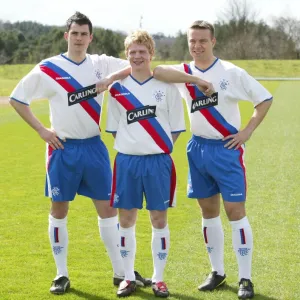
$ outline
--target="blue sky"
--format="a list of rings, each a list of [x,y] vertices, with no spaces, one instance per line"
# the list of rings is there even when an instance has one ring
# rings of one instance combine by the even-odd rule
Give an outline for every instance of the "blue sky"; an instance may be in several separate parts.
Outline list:
[[[11,22],[29,20],[49,25],[64,25],[66,19],[77,10],[78,10],[90,17],[94,25],[115,30],[121,30],[127,33],[139,27],[141,16],[143,16],[142,23],[142,28],[152,33],[162,32],[167,35],[175,35],[179,30],[185,31],[188,25],[195,20],[204,19],[211,22],[215,22],[221,16],[224,9],[229,8],[228,0],[192,0],[182,1],[180,6],[179,0],[152,0],[148,1],[138,0],[110,0],[106,1],[100,0],[75,0],[71,1],[61,0],[0,0],[1,6],[0,15],[0,19]],[[258,19],[263,19],[270,25],[272,21],[272,16],[291,16],[300,20],[300,0],[248,0],[252,11],[258,13]]]

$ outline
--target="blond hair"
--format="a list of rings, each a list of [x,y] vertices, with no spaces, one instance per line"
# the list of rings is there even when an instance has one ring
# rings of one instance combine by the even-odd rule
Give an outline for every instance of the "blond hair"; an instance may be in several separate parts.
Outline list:
[[[135,31],[126,37],[125,42],[124,40],[125,51],[126,57],[128,53],[128,48],[134,43],[146,46],[151,56],[153,56],[155,51],[155,43],[153,39],[150,34],[146,31],[142,30],[137,30]]]

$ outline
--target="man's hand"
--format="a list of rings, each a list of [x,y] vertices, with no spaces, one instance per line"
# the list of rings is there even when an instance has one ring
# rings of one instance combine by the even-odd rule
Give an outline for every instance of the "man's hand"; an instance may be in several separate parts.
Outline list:
[[[43,127],[42,128],[38,130],[38,132],[41,138],[51,146],[54,150],[59,149],[64,149],[63,145],[57,137],[56,132],[52,129],[50,129]]]
[[[243,144],[248,140],[249,140],[252,134],[253,133],[248,130],[244,129],[245,130],[242,130],[236,134],[230,135],[224,138],[223,137],[223,141],[229,140],[230,141],[223,146],[227,148],[230,149],[234,148],[234,150],[235,150],[239,149],[242,144]]]
[[[215,93],[214,87],[213,87],[212,83],[206,81],[199,78],[198,79],[196,83],[195,83],[200,90],[207,96],[211,96],[214,92]]]
[[[97,94],[99,94],[107,90],[108,90],[108,88],[113,82],[113,80],[109,77],[107,77],[102,79],[97,83],[96,84],[96,88]]]

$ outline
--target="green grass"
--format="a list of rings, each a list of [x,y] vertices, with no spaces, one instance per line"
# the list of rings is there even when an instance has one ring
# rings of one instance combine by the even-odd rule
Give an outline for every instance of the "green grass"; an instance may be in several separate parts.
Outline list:
[[[232,62],[241,67],[247,70],[249,74],[253,76],[274,77],[300,77],[300,60],[237,60]],[[27,74],[35,65],[30,65],[0,65],[0,96],[9,96],[11,92],[21,78]],[[172,61],[153,61],[152,66],[153,68],[160,64],[177,64],[180,62]]]
[[[300,194],[299,184],[300,180],[299,162],[300,158],[300,121],[299,95],[300,84],[287,82],[264,82],[265,86],[273,93],[275,100],[267,118],[255,133],[247,144],[246,159],[248,182],[248,194],[247,209],[254,235],[253,279],[258,300],[300,300],[299,277],[300,262],[298,238],[299,234]],[[0,110],[0,135],[1,139],[0,158],[1,171],[0,176],[0,254],[1,278],[0,299],[55,299],[48,291],[51,281],[55,274],[55,268],[47,233],[50,202],[43,195],[45,175],[44,158],[45,144],[16,114],[8,105],[1,105]],[[171,248],[165,275],[171,294],[170,299],[197,300],[236,299],[237,285],[237,266],[231,243],[231,230],[222,210],[222,216],[225,234],[225,265],[228,278],[226,287],[212,293],[199,293],[196,288],[210,270],[208,258],[201,234],[201,221],[200,212],[195,201],[186,198],[186,184],[187,164],[185,152],[185,146],[190,136],[188,132],[181,135],[176,145],[173,155],[178,175],[177,208],[169,210],[169,224],[171,232]],[[77,197],[70,207],[68,222],[70,244],[68,265],[72,284],[70,292],[59,299],[115,299],[115,289],[112,285],[112,274],[111,267],[98,233],[96,213],[90,200],[82,197]],[[152,263],[150,247],[151,231],[147,211],[141,210],[137,225],[137,248],[136,269],[146,276],[152,276]],[[48,124],[48,105],[46,101],[32,103],[32,110],[44,123]],[[242,102],[241,107],[243,123],[247,122],[253,111],[251,104]],[[154,299],[151,289],[139,289],[133,299]],[[112,149],[112,138],[102,130],[104,139],[113,160],[115,153]],[[105,114],[102,121],[105,125]]]

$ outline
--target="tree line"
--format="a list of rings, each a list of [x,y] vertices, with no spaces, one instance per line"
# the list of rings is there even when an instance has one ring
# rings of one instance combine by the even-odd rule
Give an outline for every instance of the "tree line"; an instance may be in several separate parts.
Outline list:
[[[268,25],[262,20],[258,20],[255,12],[251,10],[247,0],[230,0],[228,7],[214,24],[217,43],[215,47],[215,54],[222,59],[300,59],[300,20],[285,16],[274,18],[272,25]],[[0,64],[10,64],[37,63],[43,59],[66,51],[67,45],[63,38],[64,26],[51,26],[29,21],[11,23],[0,20]],[[156,42],[156,51],[155,60],[186,60],[190,59],[187,42],[186,33],[179,31],[176,36],[167,36],[162,33],[151,34]],[[124,57],[123,53],[125,33],[102,28],[94,27],[94,38],[89,48],[89,53],[103,53],[117,57]]]

